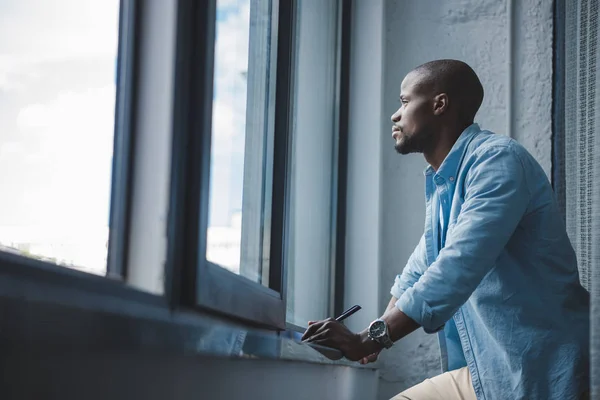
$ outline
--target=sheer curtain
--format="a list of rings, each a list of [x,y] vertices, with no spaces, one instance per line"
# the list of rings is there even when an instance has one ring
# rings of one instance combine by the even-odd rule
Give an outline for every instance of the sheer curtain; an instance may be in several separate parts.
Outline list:
[[[598,132],[600,125],[600,92],[598,74],[598,64],[599,60],[598,41],[600,34],[598,24],[599,6],[600,0],[568,0],[564,2],[565,18],[564,96],[564,134],[562,141],[564,148],[564,165],[558,160],[558,167],[564,171],[565,216],[569,235],[577,254],[582,285],[591,293],[591,348],[592,398],[600,398],[600,139]],[[555,132],[560,136],[563,132]]]

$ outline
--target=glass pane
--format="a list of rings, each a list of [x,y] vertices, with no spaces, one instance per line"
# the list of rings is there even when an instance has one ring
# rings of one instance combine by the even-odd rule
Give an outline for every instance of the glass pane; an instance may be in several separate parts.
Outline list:
[[[270,0],[217,0],[217,15],[213,107],[209,220],[207,244],[207,260],[253,281],[268,286],[269,258],[269,232],[270,199],[266,189],[271,185],[269,179],[272,173],[273,131],[273,107],[268,107],[275,95],[275,83],[277,35],[271,33],[277,30],[278,3]]]
[[[108,238],[108,226],[115,97],[115,76],[117,52],[119,0],[5,0],[0,3],[0,133],[0,188],[0,249],[97,274],[105,274]]]
[[[333,188],[335,181],[336,87],[337,1],[310,1],[302,0],[298,2],[296,77],[294,92],[293,133],[289,238],[287,265],[287,321],[298,326],[306,326],[308,320],[317,320],[329,317],[330,294],[333,222]]]

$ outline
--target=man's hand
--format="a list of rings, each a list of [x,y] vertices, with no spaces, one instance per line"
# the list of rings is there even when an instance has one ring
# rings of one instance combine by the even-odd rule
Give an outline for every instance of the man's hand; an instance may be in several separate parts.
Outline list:
[[[366,357],[364,357],[360,360],[360,364],[366,364],[371,363],[377,361],[379,355],[381,351],[382,350],[380,350],[376,352],[371,354]]]
[[[352,361],[360,361],[379,349],[373,348],[373,344],[367,342],[362,334],[357,334],[350,331],[347,327],[331,318],[325,320],[315,322],[309,321],[309,326],[302,338],[304,342],[316,344],[335,348],[341,351],[346,358]]]
[[[329,317],[329,319],[315,322],[309,321],[309,326],[301,339],[306,342],[317,344],[337,349],[341,351],[348,360],[355,361],[359,361],[363,364],[376,361],[383,346],[368,338],[366,329],[358,334],[353,333],[341,323]],[[397,298],[392,297],[388,306],[384,314],[381,318],[388,324],[390,339],[394,342],[407,335],[417,329],[419,325],[396,307]]]

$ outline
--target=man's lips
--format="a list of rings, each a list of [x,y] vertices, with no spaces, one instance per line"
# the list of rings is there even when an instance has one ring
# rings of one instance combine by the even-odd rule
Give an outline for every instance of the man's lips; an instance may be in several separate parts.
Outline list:
[[[392,135],[393,139],[397,140],[399,137],[401,132],[400,128],[396,127],[393,127],[392,131]]]

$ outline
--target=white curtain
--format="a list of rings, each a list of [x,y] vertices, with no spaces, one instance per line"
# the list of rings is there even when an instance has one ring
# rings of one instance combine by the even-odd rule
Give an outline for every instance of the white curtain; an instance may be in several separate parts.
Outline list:
[[[600,398],[600,139],[598,132],[600,125],[600,91],[598,75],[598,66],[600,59],[598,49],[598,41],[600,34],[598,27],[599,6],[600,0],[566,0],[565,5],[565,108],[564,153],[565,213],[568,232],[577,254],[582,284],[591,294],[591,353],[592,399]]]

